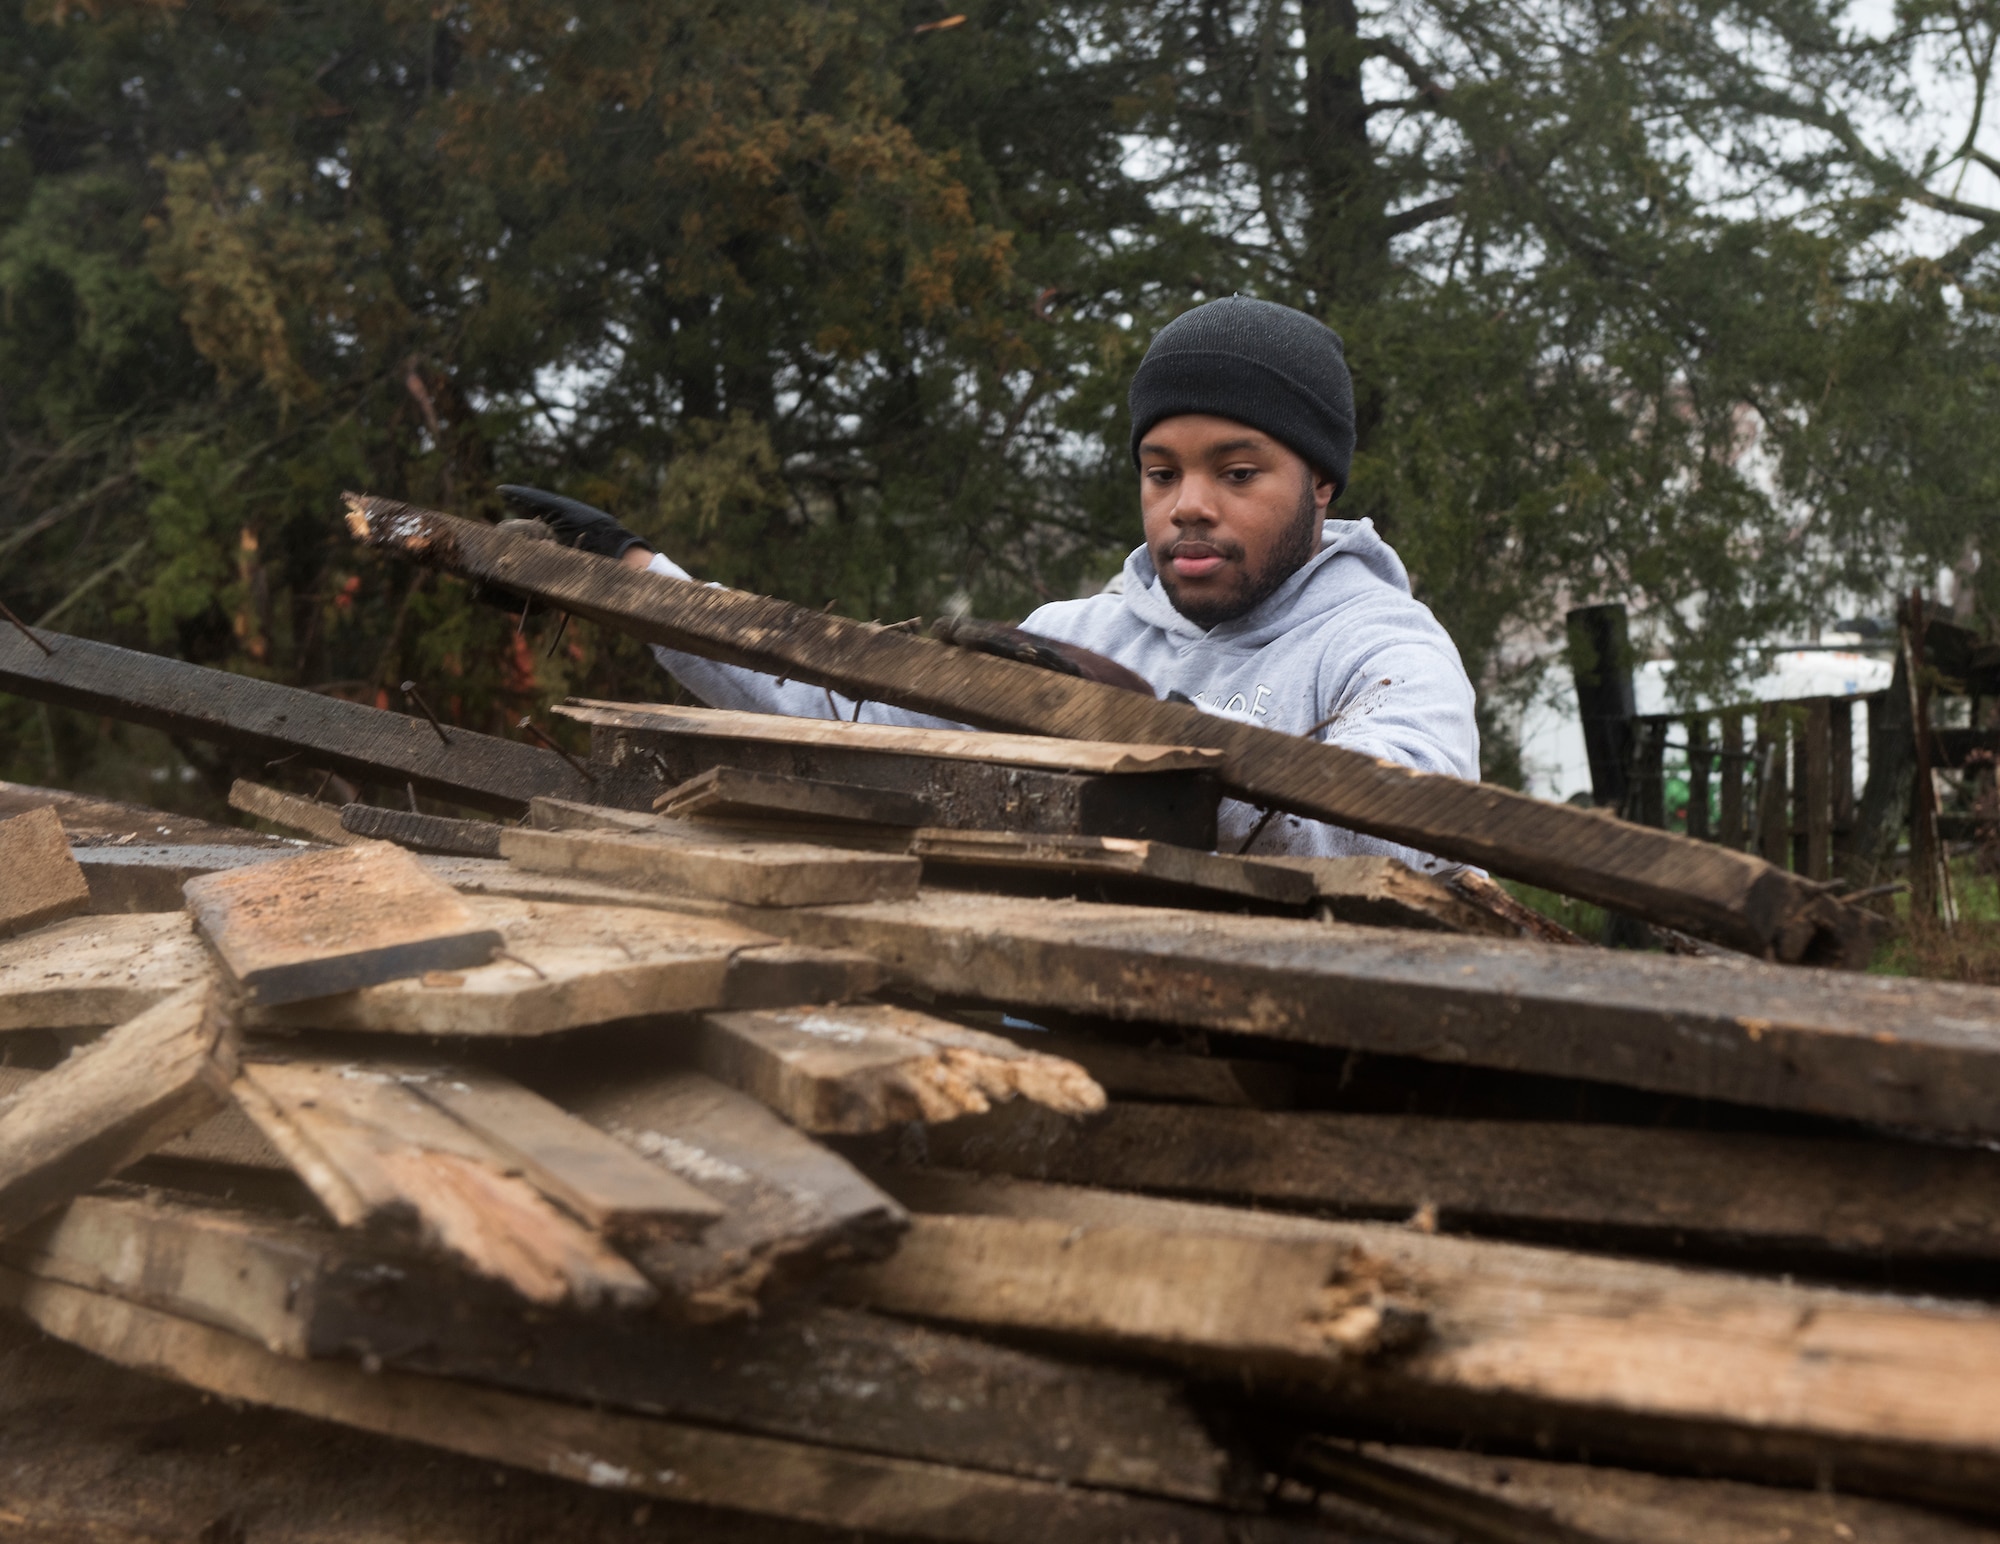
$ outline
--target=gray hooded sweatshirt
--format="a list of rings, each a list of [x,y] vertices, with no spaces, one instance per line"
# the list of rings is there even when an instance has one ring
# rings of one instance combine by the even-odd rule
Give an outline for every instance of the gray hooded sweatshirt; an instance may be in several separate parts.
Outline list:
[[[1204,630],[1173,609],[1145,546],[1129,555],[1119,583],[1102,595],[1042,606],[1021,624],[1026,630],[1094,650],[1139,673],[1162,695],[1177,690],[1208,711],[1292,734],[1314,733],[1321,740],[1416,769],[1477,780],[1478,748],[1473,691],[1451,638],[1412,593],[1405,567],[1368,521],[1326,520],[1321,551],[1244,617]],[[712,706],[821,718],[857,716],[854,701],[819,688],[656,647],[661,665]],[[1435,870],[1438,861],[1385,841],[1282,813],[1265,824],[1247,851],[1325,856],[1384,854]],[[1241,852],[1265,812],[1237,800],[1222,804],[1218,851]],[[861,721],[943,727],[949,722],[877,702],[863,702]],[[689,577],[669,561],[656,556],[653,571]]]

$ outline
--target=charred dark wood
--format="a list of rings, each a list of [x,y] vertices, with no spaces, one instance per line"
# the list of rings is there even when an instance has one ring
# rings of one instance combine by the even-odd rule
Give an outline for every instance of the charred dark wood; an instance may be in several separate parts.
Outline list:
[[[365,781],[412,785],[422,794],[503,814],[520,814],[535,795],[590,797],[586,780],[554,752],[456,728],[444,744],[428,721],[268,682],[70,636],[43,634],[55,651],[46,657],[11,630],[0,638],[0,690],[161,730],[172,735],[214,743],[267,761],[301,754],[306,763]]]
[[[418,852],[437,855],[482,858],[498,858],[502,826],[491,822],[456,819],[357,803],[344,806],[339,815],[342,828],[357,836],[389,841]]]
[[[717,766],[866,787],[913,798],[925,807],[925,824],[946,828],[1108,836],[1164,841],[1205,851],[1214,847],[1220,787],[1212,772],[1185,770],[1098,775],[826,745],[684,735],[646,728],[639,714],[622,724],[613,710],[571,706],[557,711],[592,724],[593,769],[601,780],[590,796],[597,802],[648,809],[660,794]]]

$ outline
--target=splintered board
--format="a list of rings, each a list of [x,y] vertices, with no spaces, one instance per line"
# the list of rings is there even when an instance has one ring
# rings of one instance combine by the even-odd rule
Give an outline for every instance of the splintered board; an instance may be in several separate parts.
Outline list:
[[[527,1079],[540,1093],[711,1195],[728,1213],[697,1240],[659,1241],[633,1256],[683,1317],[701,1322],[753,1313],[760,1297],[835,1260],[878,1258],[892,1250],[907,1221],[902,1209],[844,1159],[793,1129],[754,1099],[657,1054],[622,1045],[612,1059],[589,1063],[569,1058]]]
[[[1206,714],[1194,708],[753,595],[667,579],[431,510],[352,493],[346,498],[347,526],[356,539],[474,579],[495,583],[651,642],[986,728],[1074,739],[1222,750],[1221,781],[1239,799],[1352,829],[1571,894],[1750,952],[1786,960],[1863,962],[1877,919],[1831,900],[1813,882],[1741,853],[1453,777],[1429,775],[1333,745]]]
[[[1852,973],[1798,971],[1742,959],[1707,960],[1263,917],[934,891],[913,902],[745,913],[803,943],[863,950],[930,991],[1023,1009],[1041,1007],[1244,1034],[1255,1038],[1606,1082],[1662,1092],[1964,1133],[2000,1134],[2000,989]]]
[[[410,855],[386,843],[363,843],[334,851],[305,853],[279,863],[199,877],[185,886],[189,907],[226,967],[256,1003],[273,1006],[342,993],[401,978],[486,964],[503,941],[496,931],[481,924],[455,891],[423,870]]]
[[[863,1134],[911,1121],[935,1123],[977,1113],[1018,1097],[1069,1116],[1103,1109],[1104,1092],[1074,1063],[923,1013],[878,1003],[705,1015],[697,1044],[696,1058],[705,1071],[755,1097],[803,1131]]]
[[[91,900],[88,881],[72,855],[63,825],[54,808],[42,807],[0,821],[0,931],[0,937],[31,930],[83,911]]]
[[[71,918],[0,943],[0,1030],[97,1028],[121,1023],[188,986],[207,980],[211,968],[209,956],[186,913],[178,912]]]
[[[236,1100],[342,1226],[392,1229],[411,1222],[424,1243],[447,1251],[481,1274],[506,1282],[529,1301],[640,1305],[653,1296],[642,1275],[604,1243],[593,1228],[551,1200],[535,1179],[548,1167],[542,1159],[523,1165],[520,1142],[559,1152],[554,1136],[567,1119],[553,1108],[541,1113],[529,1135],[500,1145],[424,1093],[424,1083],[451,1071],[396,1062],[350,1061],[301,1051],[280,1062],[266,1049],[244,1064],[236,1086]],[[681,1187],[655,1186],[659,1225],[710,1222],[718,1209]],[[560,1168],[577,1168],[577,1153],[593,1152],[588,1127],[572,1133],[571,1152],[554,1160]],[[558,1186],[562,1199],[574,1199],[575,1183]]]
[[[222,1107],[234,1068],[236,1032],[218,992],[205,983],[184,989],[81,1050],[54,1070],[35,1079],[9,1102],[0,1121],[0,1235],[11,1233],[121,1170]]]
[[[832,1002],[872,990],[883,974],[866,955],[796,946],[736,923],[631,906],[568,904],[468,895],[461,902],[472,923],[495,939],[500,954],[463,970],[436,970],[333,997],[266,1010],[254,1017],[259,1026],[475,1038],[540,1036],[621,1019],[782,1002]]]
[[[1333,920],[1371,926],[1405,927],[1503,937],[1521,937],[1520,928],[1491,910],[1464,897],[1443,880],[1418,872],[1400,860],[1383,856],[1331,858],[1259,854],[1258,862],[1295,870],[1311,878],[1315,899]]]
[[[500,836],[500,855],[526,868],[756,906],[798,906],[914,896],[922,873],[919,860],[906,855],[844,850],[785,840],[749,841],[660,828],[644,829],[559,830],[505,829]]]
[[[847,1295],[856,1302],[945,1324],[1060,1332],[1087,1343],[1121,1344],[1192,1365],[1241,1367],[1247,1354],[1265,1346],[1268,1383],[1343,1417],[1446,1425],[1466,1438],[1576,1445],[1600,1455],[1989,1506],[2000,1478],[2000,1312],[1990,1304],[1895,1297],[1512,1244],[1438,1236],[1390,1224],[1335,1222],[938,1171],[893,1171],[878,1176],[919,1215],[895,1257],[858,1273]],[[1357,1303],[1379,1309],[1384,1335],[1372,1348],[1351,1344],[1366,1320],[1349,1317]],[[1172,1250],[1148,1251],[1146,1234],[1175,1239]],[[1314,1259],[1325,1267],[1318,1298],[1311,1292]]]
[[[927,809],[919,798],[894,791],[810,778],[723,767],[715,767],[661,794],[652,807],[661,814],[685,818],[751,818],[841,821],[896,827],[915,827],[928,823]]]

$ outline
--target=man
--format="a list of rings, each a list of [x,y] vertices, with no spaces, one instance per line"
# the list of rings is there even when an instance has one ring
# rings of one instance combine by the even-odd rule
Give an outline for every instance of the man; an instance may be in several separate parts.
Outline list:
[[[1189,310],[1157,334],[1131,385],[1132,453],[1139,472],[1144,544],[1129,556],[1119,581],[1097,597],[1044,605],[1022,623],[1027,631],[1085,647],[1133,670],[1162,694],[1178,693],[1211,712],[1322,740],[1421,770],[1477,779],[1478,747],[1473,690],[1450,637],[1411,592],[1405,568],[1369,522],[1328,518],[1348,478],[1355,437],[1352,385],[1338,336],[1310,316],[1269,302],[1233,296]],[[656,647],[661,664],[712,706],[912,725],[943,722],[879,703],[858,703],[812,686]],[[1219,850],[1322,855],[1387,854],[1435,868],[1435,860],[1374,838],[1231,801],[1221,807]],[[503,489],[574,545],[676,578],[691,577],[601,512],[528,489]]]

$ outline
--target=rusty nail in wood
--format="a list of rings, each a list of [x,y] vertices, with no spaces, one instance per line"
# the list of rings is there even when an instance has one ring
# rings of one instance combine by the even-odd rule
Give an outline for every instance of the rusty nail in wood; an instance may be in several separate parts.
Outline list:
[[[557,629],[544,658],[552,658],[565,633],[570,617],[565,611],[561,616]]]
[[[596,780],[586,766],[534,724],[529,716],[525,715],[520,719],[518,727],[526,731],[537,741],[560,756],[589,783],[594,784]]]
[[[0,603],[0,616],[10,623],[47,656],[52,657],[55,651],[35,634],[5,603]]]
[[[501,946],[495,946],[492,952],[492,959],[497,961],[503,959],[527,968],[545,982],[549,977],[541,968]]]
[[[323,776],[312,797],[314,803],[320,802],[324,792],[334,776],[332,770],[328,769]]]
[[[421,813],[419,807],[416,793],[413,782],[406,782],[406,791],[410,809],[413,814]]]
[[[401,683],[401,690],[407,699],[414,702],[428,720],[442,743],[448,747],[452,743],[449,735],[417,687],[417,683],[412,680],[406,680]]]

